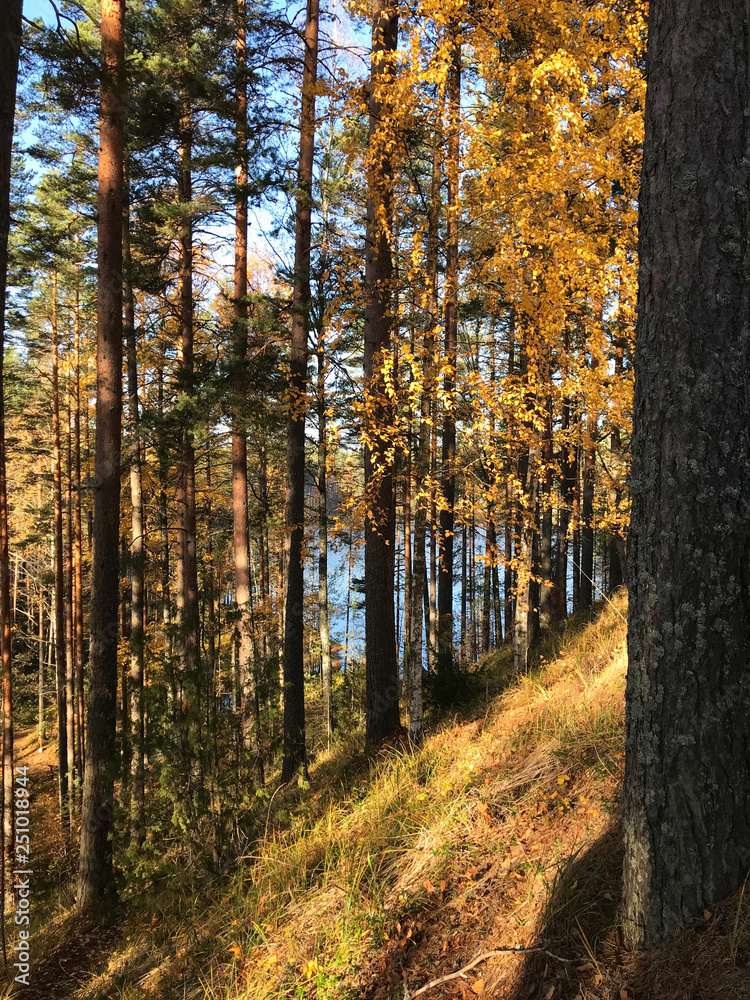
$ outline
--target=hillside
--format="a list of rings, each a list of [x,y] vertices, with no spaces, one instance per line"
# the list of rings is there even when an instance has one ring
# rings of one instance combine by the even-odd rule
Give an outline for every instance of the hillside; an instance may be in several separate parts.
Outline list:
[[[39,956],[27,996],[134,1000],[144,998],[266,1000],[297,997],[324,1000],[404,1000],[417,997],[598,998],[723,998],[750,998],[750,903],[742,894],[706,912],[703,925],[680,936],[669,948],[637,958],[621,952],[617,922],[621,853],[618,807],[623,765],[623,701],[625,666],[625,598],[619,595],[591,625],[572,625],[537,651],[537,665],[530,676],[508,683],[506,691],[436,729],[417,752],[393,749],[369,763],[343,744],[312,767],[310,790],[279,791],[268,804],[266,827],[230,878],[201,883],[176,857],[133,884],[117,925],[95,932],[77,925],[70,913],[70,888],[55,897],[46,926],[33,940],[32,954]],[[507,651],[495,655],[484,671],[498,682],[507,672]],[[48,764],[33,762],[41,783]]]

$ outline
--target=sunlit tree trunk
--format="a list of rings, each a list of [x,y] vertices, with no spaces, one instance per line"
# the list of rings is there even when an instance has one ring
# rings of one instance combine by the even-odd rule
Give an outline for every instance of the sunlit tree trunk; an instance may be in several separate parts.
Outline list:
[[[198,626],[195,489],[195,455],[192,430],[189,425],[189,418],[185,416],[179,447],[177,506],[178,557],[176,568],[176,584],[181,665],[188,683],[194,683],[198,662]],[[193,226],[189,211],[192,200],[192,123],[190,111],[184,108],[181,120],[181,139],[179,153],[179,198],[183,211],[179,242],[179,269],[178,286],[180,326],[180,389],[183,394],[189,394],[194,372],[193,236]]]
[[[73,525],[72,480],[73,467],[72,456],[72,427],[71,398],[69,390],[69,379],[67,379],[66,392],[66,423],[65,446],[66,450],[65,471],[65,499],[64,535],[65,639],[65,675],[67,755],[69,775],[69,789],[71,796],[71,808],[74,800],[75,757],[75,686],[74,631]],[[76,314],[75,326],[79,325]]]
[[[52,276],[51,300],[52,399],[53,501],[54,579],[55,656],[57,691],[58,747],[58,786],[61,821],[67,837],[69,818],[69,773],[66,698],[66,661],[65,638],[64,565],[60,406],[58,298],[58,276],[55,270]]]
[[[127,349],[127,385],[130,445],[129,450],[130,467],[131,533],[130,558],[131,588],[130,617],[130,665],[129,676],[130,758],[130,843],[136,847],[143,840],[145,725],[144,680],[145,632],[144,596],[145,553],[140,412],[138,385],[137,340],[131,269],[129,226],[129,207],[127,203],[123,220],[124,286],[124,330]]]
[[[409,697],[409,736],[415,742],[421,738],[423,726],[422,674],[423,668],[423,616],[424,594],[427,588],[426,536],[429,505],[426,488],[426,480],[430,466],[431,425],[430,421],[431,401],[434,389],[435,343],[435,332],[438,316],[438,268],[441,169],[442,114],[443,94],[439,98],[433,138],[433,157],[426,260],[427,298],[424,321],[425,326],[422,365],[422,386],[416,459],[413,466],[415,495],[411,597],[407,612],[410,618],[409,643],[405,653],[405,659]],[[427,626],[429,630],[429,602],[427,602]]]
[[[17,75],[22,35],[22,0],[6,0],[0,11],[0,658],[2,665],[3,744],[2,749],[2,843],[0,847],[0,900],[5,900],[6,853],[14,848],[13,804],[12,642],[10,602],[10,566],[6,468],[4,366],[7,254],[10,223],[10,206],[9,202]],[[6,948],[4,915],[1,920],[3,952]]]
[[[610,539],[609,548],[609,578],[608,582],[609,590],[613,591],[622,585],[625,579],[626,555],[625,543],[622,532],[618,532]],[[621,473],[622,457],[621,428],[615,424],[611,427],[610,448],[612,467],[612,472],[617,482],[610,488],[610,503],[614,511],[619,511],[620,504],[622,499],[622,490],[619,485]],[[614,374],[616,384],[622,379],[624,363],[624,339],[617,336],[615,343]]]
[[[92,565],[91,633],[86,751],[77,907],[80,913],[100,913],[117,897],[112,867],[113,802],[115,773],[117,768],[116,719],[119,575],[118,540],[119,536],[122,367],[122,285],[123,125],[124,109],[121,93],[124,58],[124,0],[103,0],[101,8],[102,59],[105,71],[102,78],[99,168],[98,228],[97,383],[94,518]]]
[[[532,553],[535,530],[535,514],[538,491],[540,454],[538,447],[531,447],[522,463],[523,486],[518,502],[518,536],[516,562],[515,614],[513,632],[513,661],[515,674],[523,674],[528,670],[530,596],[531,592]]]
[[[74,413],[74,434],[73,438],[75,478],[74,514],[73,567],[75,585],[74,590],[76,596],[74,618],[75,630],[75,657],[76,689],[78,693],[76,704],[76,722],[77,754],[79,773],[82,780],[85,770],[85,748],[84,744],[85,702],[83,681],[84,665],[84,613],[82,535],[81,447],[81,364],[80,351],[81,339],[80,322],[76,326],[74,348],[75,360],[74,390],[75,394]],[[76,288],[76,312],[79,313],[79,288],[77,283]]]
[[[539,554],[541,583],[540,581],[539,624],[541,629],[548,629],[552,620],[553,586],[552,572],[553,480],[553,428],[552,399],[549,395],[545,401],[544,427],[542,445],[542,459],[541,484]]]
[[[253,661],[253,643],[250,607],[250,570],[247,462],[247,437],[243,413],[248,335],[248,236],[248,159],[246,5],[245,0],[236,0],[236,64],[237,82],[235,135],[237,144],[235,221],[234,310],[232,330],[233,360],[235,366],[232,432],[232,499],[235,599],[239,615],[237,626],[237,663],[243,700],[242,719],[243,743],[254,758],[259,777],[263,781],[263,764],[259,746],[255,667]]]

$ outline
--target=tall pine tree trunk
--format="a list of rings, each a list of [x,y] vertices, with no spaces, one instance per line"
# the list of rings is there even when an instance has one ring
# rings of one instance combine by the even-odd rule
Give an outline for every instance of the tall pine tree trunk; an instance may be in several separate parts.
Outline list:
[[[590,608],[594,598],[594,535],[593,516],[598,413],[591,399],[587,404],[586,427],[583,443],[583,455],[581,505],[581,545],[579,601],[582,608]],[[597,368],[597,358],[592,356],[590,367],[592,372]],[[601,309],[597,314],[597,318],[601,321]]]
[[[73,437],[75,480],[74,515],[73,566],[76,598],[74,618],[75,630],[75,684],[78,694],[76,704],[76,720],[77,754],[79,774],[82,780],[85,770],[84,728],[85,724],[83,673],[84,673],[84,613],[82,535],[81,449],[81,369],[80,348],[81,338],[80,323],[77,321],[75,330],[74,361],[75,365],[74,386],[75,397],[74,410],[74,433]],[[79,314],[79,288],[77,283],[76,288],[76,313]]]
[[[84,782],[77,908],[80,913],[100,913],[117,897],[112,865],[113,804],[115,771],[117,767],[116,718],[119,578],[118,540],[119,536],[122,367],[122,289],[123,127],[124,109],[121,94],[124,59],[124,0],[102,0],[101,32],[104,73],[101,85],[98,220],[97,387],[94,514],[92,562],[91,631],[86,749],[87,757]]]
[[[196,483],[195,452],[190,406],[182,413],[178,454],[176,502],[177,508],[176,526],[178,535],[175,564],[175,577],[178,657],[183,688],[182,720],[183,754],[182,767],[188,795],[180,804],[180,808],[192,810],[202,792],[202,784],[195,768],[189,735],[190,728],[200,726],[201,708],[199,621],[197,567]],[[194,365],[193,237],[192,204],[192,115],[187,98],[183,94],[181,111],[178,174],[178,196],[182,211],[179,239],[179,263],[178,286],[180,333],[180,393],[183,400],[189,400],[193,390]],[[191,773],[197,777],[195,781],[188,777]]]
[[[414,741],[421,740],[423,725],[422,673],[423,669],[423,616],[424,594],[427,588],[426,536],[429,505],[426,490],[426,481],[430,466],[430,444],[431,436],[430,415],[434,384],[435,330],[438,318],[438,269],[441,169],[442,113],[443,97],[440,93],[433,137],[433,157],[427,245],[426,274],[428,284],[422,366],[422,386],[417,451],[414,469],[415,504],[410,599],[407,610],[410,621],[405,659],[409,697],[409,736]],[[426,623],[429,629],[429,612]]]
[[[14,840],[13,819],[13,733],[12,710],[12,643],[10,605],[10,567],[6,467],[4,367],[7,255],[10,220],[10,206],[9,202],[17,75],[22,33],[22,0],[6,0],[0,11],[0,658],[2,665],[3,738],[2,743],[2,800],[3,804],[1,857],[0,899],[5,900],[5,854],[12,849]],[[2,917],[3,951],[5,947],[5,925]]]
[[[285,544],[287,575],[285,610],[284,669],[284,756],[281,779],[288,782],[298,771],[307,772],[307,761],[305,735],[304,675],[304,568],[303,564],[305,463],[305,424],[310,296],[310,269],[312,186],[315,134],[315,87],[317,76],[318,42],[318,0],[308,0],[305,38],[295,239],[295,264],[292,317],[290,372],[290,406],[287,422],[287,471],[285,525]]]
[[[144,585],[145,559],[144,520],[140,428],[140,408],[138,390],[137,339],[135,325],[134,299],[132,285],[129,230],[129,207],[126,203],[123,225],[123,246],[125,273],[124,296],[124,329],[127,348],[127,382],[130,446],[129,450],[130,468],[131,532],[130,560],[131,584],[129,700],[130,734],[130,843],[135,846],[141,843],[145,832],[143,828],[145,768],[144,764],[145,742],[144,667],[145,643]]]
[[[445,289],[445,372],[443,387],[446,403],[442,440],[441,490],[443,501],[440,512],[440,554],[438,584],[438,669],[451,670],[453,662],[453,563],[456,485],[456,437],[455,390],[458,328],[458,271],[459,239],[458,230],[460,207],[459,194],[460,147],[461,57],[461,45],[454,25],[451,31],[451,50],[448,74],[448,148],[447,169],[448,191]]]
[[[365,522],[365,582],[366,742],[374,745],[399,727],[399,693],[394,610],[394,530],[393,469],[388,449],[391,426],[391,405],[382,371],[389,353],[392,322],[391,307],[393,268],[391,241],[393,174],[390,127],[390,92],[394,71],[392,59],[398,36],[398,14],[394,0],[372,0],[372,45],[369,114],[366,260],[365,264],[364,369],[367,412],[365,422],[365,488],[368,511]]]
[[[243,704],[242,727],[244,745],[255,759],[255,767],[262,783],[263,779],[263,764],[260,752],[253,657],[253,642],[250,606],[250,566],[248,504],[247,436],[243,412],[248,334],[247,272],[248,268],[248,159],[246,5],[245,0],[236,0],[236,61],[237,83],[235,135],[237,144],[235,224],[234,309],[232,332],[233,360],[236,367],[233,390],[232,447],[232,501],[235,598],[239,616],[237,624],[237,664]]]
[[[58,738],[58,784],[60,817],[67,838],[69,821],[69,772],[66,699],[66,656],[65,643],[64,560],[60,406],[58,299],[58,276],[56,270],[52,276],[51,298],[52,318],[51,326],[52,340],[52,427],[54,578],[55,661],[56,671]]]
[[[327,466],[328,460],[324,349],[320,340],[317,355],[318,379],[317,393],[318,425],[318,583],[319,629],[321,648],[321,668],[326,732],[329,748],[335,725],[333,707],[331,638],[330,633],[328,585],[328,513]]]
[[[69,775],[69,789],[73,800],[73,787],[75,776],[75,699],[74,626],[73,528],[72,477],[73,468],[72,455],[72,427],[71,398],[68,385],[66,391],[66,407],[67,411],[65,443],[66,449],[66,466],[65,523],[64,575],[65,597],[65,670],[67,756]]]

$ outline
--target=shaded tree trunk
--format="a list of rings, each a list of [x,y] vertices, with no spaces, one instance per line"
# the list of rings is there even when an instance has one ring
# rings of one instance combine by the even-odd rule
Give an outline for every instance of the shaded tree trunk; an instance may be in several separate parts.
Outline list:
[[[365,264],[364,369],[367,412],[365,424],[365,488],[368,511],[365,523],[365,579],[366,743],[376,744],[400,725],[399,692],[394,609],[394,510],[392,461],[388,456],[392,418],[392,405],[382,371],[389,353],[392,322],[391,307],[393,268],[391,245],[393,166],[389,144],[391,137],[388,89],[392,84],[394,70],[391,57],[397,46],[398,13],[394,0],[372,0],[372,44],[369,110],[366,260]]]
[[[319,341],[317,355],[318,377],[317,398],[318,420],[318,583],[319,629],[321,648],[321,680],[323,691],[325,724],[329,748],[335,725],[333,706],[332,679],[332,660],[328,599],[328,549],[327,468],[328,457],[327,442],[327,423],[325,381],[325,365],[324,350]]]
[[[703,0],[679,5],[654,0],[650,9],[644,162],[640,201],[640,274],[635,381],[626,724],[627,728],[623,818],[625,849],[624,934],[629,945],[659,945],[683,925],[700,920],[705,908],[740,888],[750,868],[750,581],[747,574],[750,555],[750,453],[748,399],[748,316],[750,312],[750,203],[748,199],[747,109],[750,104],[750,25],[745,4]]]
[[[592,401],[587,404],[586,429],[583,444],[583,455],[581,501],[581,546],[579,603],[582,608],[590,608],[594,598],[594,538],[593,515],[598,414]],[[591,367],[592,373],[597,367],[597,359],[592,356]],[[601,311],[596,315],[601,319]]]
[[[438,586],[438,668],[451,670],[453,660],[453,564],[456,482],[456,438],[455,391],[458,326],[458,267],[459,245],[458,229],[460,208],[459,193],[460,147],[461,59],[461,46],[455,25],[451,29],[452,48],[448,73],[448,154],[447,169],[448,191],[445,288],[445,373],[443,387],[446,403],[442,442],[441,490],[444,502],[440,511],[440,552]]]
[[[295,267],[293,297],[290,366],[290,406],[287,421],[287,473],[285,523],[285,557],[287,573],[284,632],[284,754],[281,780],[288,781],[298,772],[307,773],[304,690],[304,579],[303,550],[304,546],[305,424],[310,296],[310,267],[312,188],[315,135],[315,86],[317,77],[319,0],[308,0],[304,44],[304,55],[295,233]]]

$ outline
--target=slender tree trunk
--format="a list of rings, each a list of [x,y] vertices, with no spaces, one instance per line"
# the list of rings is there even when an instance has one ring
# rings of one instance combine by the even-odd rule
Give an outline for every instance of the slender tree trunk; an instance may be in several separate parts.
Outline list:
[[[430,512],[430,553],[429,576],[428,629],[428,665],[431,670],[435,670],[437,663],[438,641],[437,633],[438,621],[438,551],[439,547],[438,518],[436,497],[433,489],[431,497]],[[431,399],[430,408],[432,418],[430,446],[430,470],[432,481],[437,479],[437,427],[434,419],[436,407],[435,399]]]
[[[404,640],[404,651],[402,672],[408,697],[410,684],[407,663],[407,652],[412,643],[411,635],[412,579],[412,511],[413,413],[410,401],[407,405],[407,421],[406,444],[404,451],[403,496],[404,560],[403,636]],[[410,348],[413,355],[414,347],[414,338],[412,334]],[[412,378],[410,376],[407,394],[411,387]]]
[[[80,322],[76,322],[75,335],[75,365],[74,388],[75,395],[74,416],[74,435],[73,439],[75,475],[73,562],[75,602],[74,622],[75,626],[75,684],[78,694],[76,704],[76,722],[77,754],[79,773],[82,780],[85,772],[85,754],[84,737],[85,715],[84,707],[85,703],[83,682],[84,664],[84,641],[82,527],[81,464],[81,440],[80,421],[81,417]],[[78,282],[76,288],[76,315],[80,310]]]
[[[483,578],[482,629],[482,654],[489,653],[491,646],[491,617],[492,595],[492,571],[495,559],[496,533],[491,506],[488,506],[487,517],[485,529],[485,545]]]
[[[395,635],[393,576],[394,515],[392,459],[388,458],[393,409],[382,371],[390,350],[393,264],[391,246],[393,176],[389,94],[395,72],[392,60],[398,37],[398,14],[394,0],[372,0],[372,42],[369,114],[366,260],[365,264],[364,371],[368,415],[365,422],[365,488],[368,511],[365,521],[365,570],[366,742],[374,745],[400,726],[398,670]]]
[[[2,661],[3,713],[2,784],[2,842],[0,846],[0,900],[5,901],[6,853],[14,848],[13,804],[12,638],[10,610],[10,566],[6,466],[4,369],[7,254],[10,219],[10,206],[9,202],[17,75],[20,49],[22,41],[22,0],[7,0],[0,11],[0,657]],[[6,947],[4,909],[0,921],[4,956]]]
[[[129,230],[129,206],[126,202],[123,224],[123,247],[125,274],[124,291],[124,330],[127,348],[127,383],[130,444],[129,448],[130,470],[131,530],[130,562],[131,582],[129,701],[130,731],[130,845],[139,846],[144,837],[145,729],[144,679],[145,637],[144,594],[145,552],[140,426],[140,407],[138,393],[137,340],[132,282]]]
[[[236,62],[237,84],[236,125],[237,158],[236,177],[234,287],[234,311],[232,332],[233,358],[235,365],[232,434],[232,493],[235,599],[239,615],[237,623],[237,668],[239,672],[243,703],[242,721],[243,743],[255,760],[255,768],[262,784],[264,779],[256,704],[256,675],[253,660],[253,641],[250,610],[250,573],[247,458],[247,434],[243,413],[246,384],[248,329],[247,275],[248,267],[248,123],[246,19],[247,15],[245,0],[237,0],[236,15]]]
[[[73,551],[72,454],[72,421],[70,392],[66,391],[67,416],[66,423],[66,469],[65,522],[64,526],[65,536],[64,564],[65,604],[65,670],[67,756],[69,775],[69,790],[71,794],[71,806],[75,797],[73,785],[75,777],[75,684],[74,644],[74,598]]]
[[[296,204],[295,257],[290,364],[290,407],[287,422],[287,478],[285,524],[285,544],[287,575],[285,610],[284,671],[284,754],[281,779],[288,782],[297,772],[307,773],[304,690],[304,551],[305,423],[310,295],[310,264],[313,167],[315,139],[315,88],[317,77],[318,43],[318,0],[308,0],[306,19],[298,175],[298,192]]]
[[[622,530],[616,530],[609,542],[609,590],[614,591],[623,584],[625,577],[624,568],[626,564],[625,553],[625,544]],[[622,491],[619,484],[621,475],[622,455],[621,433],[619,426],[613,424],[610,437],[610,448],[612,471],[617,480],[610,490],[610,504],[615,512],[619,512],[622,496]],[[624,351],[624,338],[618,337],[615,342],[614,375],[615,383],[619,383],[623,375]]]
[[[66,701],[66,664],[64,598],[64,564],[60,409],[59,370],[58,285],[58,278],[56,270],[52,277],[52,406],[54,541],[54,578],[55,656],[57,688],[58,751],[58,785],[61,822],[67,838],[69,822],[69,772]]]
[[[414,466],[415,505],[410,599],[407,612],[410,618],[409,645],[405,657],[409,696],[409,736],[414,741],[419,741],[422,735],[423,721],[422,675],[423,669],[423,596],[427,587],[426,541],[429,506],[425,488],[430,465],[431,425],[430,416],[435,376],[435,333],[438,317],[438,266],[441,170],[442,113],[443,99],[442,93],[439,98],[433,138],[433,156],[426,267],[428,291],[422,364],[422,387],[416,460]],[[429,629],[429,601],[427,601],[427,624]]]
[[[570,523],[575,481],[575,451],[569,435],[570,429],[570,399],[566,396],[563,400],[561,418],[560,495],[559,521],[557,547],[556,583],[553,593],[553,618],[559,620],[567,616],[567,606],[568,548],[570,541]],[[566,330],[565,339],[565,353],[568,349],[568,336]]]
[[[635,381],[626,725],[627,729],[623,817],[625,864],[623,931],[628,945],[660,945],[684,924],[702,922],[703,910],[742,887],[750,867],[750,590],[748,586],[750,467],[748,395],[748,319],[750,312],[750,207],[747,190],[747,110],[750,105],[750,25],[746,5],[717,0],[678,4],[655,0],[650,7],[644,159],[640,201],[640,276]]]
[[[440,512],[440,555],[438,585],[438,669],[451,670],[453,661],[453,549],[455,520],[456,442],[455,388],[458,326],[458,270],[459,240],[458,229],[460,209],[459,190],[460,149],[461,55],[461,44],[458,39],[455,24],[451,29],[451,54],[448,75],[448,156],[447,169],[448,191],[445,289],[445,373],[443,387],[446,403],[442,440],[441,488],[443,500]]]
[[[193,811],[204,790],[189,743],[189,731],[200,727],[202,694],[199,633],[200,625],[198,601],[195,449],[190,408],[183,411],[178,449],[177,490],[177,541],[175,567],[177,646],[183,690],[181,712],[183,781],[188,791],[179,804],[180,809]],[[192,195],[192,115],[187,98],[183,95],[182,102],[178,172],[178,193],[183,212],[180,229],[178,290],[180,326],[180,395],[185,402],[191,398],[194,374],[193,230],[191,211]]]
[[[317,395],[318,423],[318,582],[319,628],[321,647],[321,667],[324,707],[324,714],[328,744],[330,746],[335,724],[333,707],[331,642],[328,603],[328,543],[327,468],[328,463],[324,349],[320,340],[317,355],[318,377]]]
[[[40,580],[39,590],[38,607],[38,716],[39,735],[38,744],[39,751],[43,750],[46,734],[44,714],[44,653],[45,649],[44,640],[44,590]]]
[[[508,448],[508,480],[506,486],[504,577],[504,610],[506,639],[512,638],[514,622],[514,601],[515,585],[513,565],[513,530],[517,520],[513,482],[517,466],[517,457],[512,440]],[[507,384],[512,385],[515,374],[515,329],[516,313],[514,308],[510,312],[509,326]]]
[[[541,497],[539,549],[540,575],[539,626],[543,629],[548,629],[552,621],[553,590],[552,555],[553,498],[552,494],[553,478],[553,442],[552,438],[553,428],[552,398],[548,395],[545,401],[545,418],[542,447]]]
[[[572,425],[573,429],[572,440],[573,459],[572,464],[572,489],[571,506],[572,534],[572,560],[573,564],[572,583],[572,606],[574,614],[580,607],[581,565],[581,533],[580,529],[581,519],[580,462],[581,449],[580,444],[580,430],[581,418],[577,408],[575,408],[572,418]]]
[[[123,152],[123,108],[121,90],[124,61],[124,5],[122,0],[103,0],[101,12],[102,57],[105,73],[102,79],[99,167],[98,239],[97,394],[94,517],[94,544],[92,558],[91,637],[86,749],[87,755],[84,784],[78,892],[79,913],[100,913],[117,897],[112,868],[113,799],[116,767],[116,718],[119,566],[118,560],[122,371],[122,270]]]
[[[534,515],[536,507],[539,477],[538,465],[540,457],[539,448],[531,447],[522,465],[524,467],[523,507],[519,497],[519,517],[515,603],[515,616],[513,632],[513,653],[514,673],[518,675],[526,673],[528,668],[529,632],[529,619],[535,521]]]
[[[590,608],[594,598],[594,539],[593,514],[595,479],[596,447],[598,414],[593,402],[589,401],[587,405],[586,430],[583,443],[583,458],[582,479],[580,587],[579,596],[580,608]],[[598,367],[596,358],[592,356],[591,367],[592,372]]]

